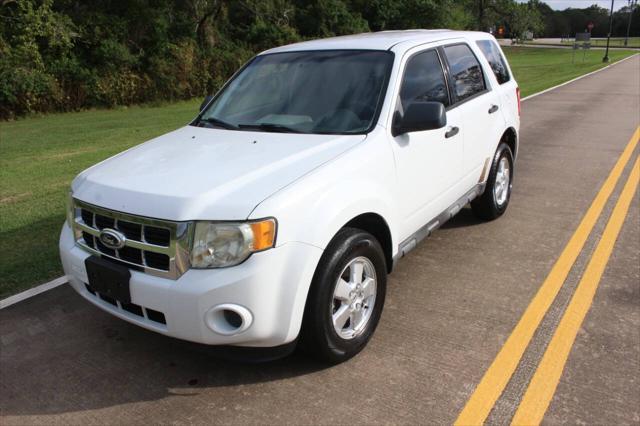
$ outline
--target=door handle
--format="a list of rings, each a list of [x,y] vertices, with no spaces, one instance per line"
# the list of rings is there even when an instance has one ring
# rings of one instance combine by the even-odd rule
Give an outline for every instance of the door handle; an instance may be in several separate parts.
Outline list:
[[[445,138],[450,138],[454,136],[459,133],[459,128],[454,126],[453,127],[449,127],[445,134]]]
[[[499,107],[498,105],[491,105],[491,106],[488,111],[489,114],[491,114],[497,111],[498,111]]]

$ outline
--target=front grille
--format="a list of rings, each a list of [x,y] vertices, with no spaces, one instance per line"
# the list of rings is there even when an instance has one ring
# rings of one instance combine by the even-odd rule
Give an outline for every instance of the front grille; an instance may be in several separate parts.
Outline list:
[[[190,224],[185,222],[173,222],[130,215],[94,206],[74,199],[74,219],[73,227],[77,244],[89,252],[108,258],[137,270],[141,270],[149,274],[176,279],[185,272],[189,265],[189,252],[191,229]],[[100,239],[100,233],[106,229],[115,230],[125,237],[124,246],[116,249],[106,246]]]
[[[95,243],[94,236],[84,231],[82,231],[82,237],[85,244],[91,248],[95,248]]]
[[[81,217],[84,223],[92,227],[94,227],[93,218],[94,218],[93,213],[86,209],[82,209],[81,212]]]
[[[95,238],[96,247],[101,253],[109,255],[109,256],[118,258],[119,253],[117,253],[115,249],[113,249],[106,247],[97,237],[93,237]]]
[[[163,228],[121,220],[95,213],[86,208],[81,208],[81,217],[86,226],[90,224],[94,229],[101,230],[109,228],[122,232],[128,240],[132,240],[141,243],[147,243],[165,247],[170,247],[170,230]],[[170,265],[170,259],[167,254],[126,246],[117,250],[107,247],[101,242],[98,236],[87,235],[87,232],[83,232],[83,240],[92,248],[96,248],[102,253],[122,260],[126,262],[142,265],[165,271],[169,271]],[[152,240],[149,240],[148,235],[153,235]]]
[[[94,218],[95,227],[100,230],[107,228],[116,228],[115,223],[115,219],[113,218],[107,217],[103,215],[96,214],[95,213]],[[87,215],[91,213],[92,212],[88,211]]]
[[[119,258],[127,262],[138,264],[143,264],[142,254],[143,252],[141,250],[125,246],[121,249],[119,249]],[[168,264],[165,268],[158,268],[168,270]],[[168,260],[168,256],[164,255],[160,255],[163,256]]]
[[[167,270],[169,266],[169,260],[167,256],[162,254],[150,252],[145,252],[145,258],[146,264],[154,268],[158,269]]]
[[[160,228],[150,227],[144,227],[144,238],[147,242],[158,245],[168,245],[170,240],[170,235],[169,230]]]
[[[118,221],[118,228],[128,239],[132,239],[142,241],[141,237],[142,235],[142,225],[134,223],[120,220],[122,221]],[[167,241],[167,244],[162,245],[168,246],[170,241]]]

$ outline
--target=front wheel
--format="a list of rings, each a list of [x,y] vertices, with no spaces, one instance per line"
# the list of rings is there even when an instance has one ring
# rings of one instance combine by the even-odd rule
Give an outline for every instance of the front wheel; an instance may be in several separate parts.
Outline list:
[[[490,172],[486,184],[484,192],[481,196],[472,201],[471,206],[474,213],[477,217],[486,220],[492,220],[497,218],[505,212],[509,203],[512,189],[513,173],[514,164],[512,151],[506,143],[501,143],[498,148],[492,162]]]
[[[328,245],[319,263],[312,282],[306,304],[301,336],[302,348],[314,356],[331,363],[343,362],[360,352],[371,338],[379,320],[385,300],[387,271],[383,251],[377,240],[369,233],[353,228],[343,228]]]

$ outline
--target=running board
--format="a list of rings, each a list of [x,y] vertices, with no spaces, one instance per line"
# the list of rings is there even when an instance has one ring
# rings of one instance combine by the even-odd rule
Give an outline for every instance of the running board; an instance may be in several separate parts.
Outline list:
[[[463,207],[484,192],[485,183],[478,183],[468,192],[440,214],[434,219],[422,227],[412,235],[403,241],[399,246],[398,252],[394,258],[394,266],[400,258],[404,257],[408,253],[417,246],[419,242],[428,237],[437,229],[458,213]]]

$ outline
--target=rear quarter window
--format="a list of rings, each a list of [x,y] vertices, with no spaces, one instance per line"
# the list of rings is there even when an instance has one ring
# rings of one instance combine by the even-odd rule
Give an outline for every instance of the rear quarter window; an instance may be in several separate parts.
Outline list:
[[[495,42],[491,40],[480,40],[476,42],[489,64],[499,84],[503,84],[509,81],[510,77],[506,62],[499,48]]]

